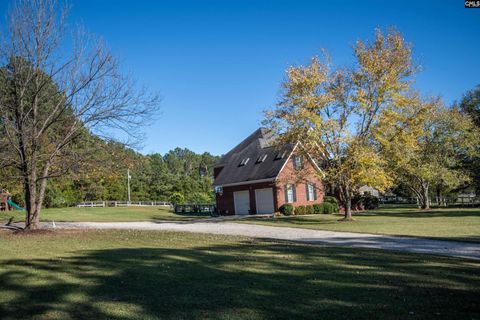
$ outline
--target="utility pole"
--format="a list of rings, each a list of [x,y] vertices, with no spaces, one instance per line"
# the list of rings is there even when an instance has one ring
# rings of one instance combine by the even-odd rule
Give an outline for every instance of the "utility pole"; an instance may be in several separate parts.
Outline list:
[[[131,200],[130,182],[131,178],[130,173],[128,168],[127,170],[127,180],[128,196],[128,204],[130,204]]]

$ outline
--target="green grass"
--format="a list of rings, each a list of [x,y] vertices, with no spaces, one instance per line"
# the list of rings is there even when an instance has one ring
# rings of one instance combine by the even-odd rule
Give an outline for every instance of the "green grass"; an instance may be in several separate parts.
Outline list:
[[[3,319],[267,319],[478,319],[480,315],[478,300],[480,292],[480,261],[360,249],[323,247],[311,245],[257,240],[239,237],[166,232],[128,231],[58,231],[54,233],[12,234],[0,233],[0,314]]]
[[[468,209],[464,208],[458,209],[435,209],[428,211],[420,211],[414,208],[382,208],[376,210],[354,214],[355,221],[351,222],[339,222],[343,215],[326,215],[296,216],[276,218],[257,218],[253,217],[249,219],[238,221],[242,223],[251,223],[287,227],[293,227],[324,230],[341,231],[393,235],[414,236],[455,240],[480,242],[480,209]]]
[[[158,220],[181,221],[210,217],[211,215],[207,213],[203,214],[188,213],[176,214],[172,212],[167,208],[163,207],[148,207],[143,207],[92,208],[76,208],[78,207],[43,209],[41,212],[41,221],[73,221],[77,222],[84,221],[100,222],[115,221],[141,221]],[[16,221],[24,221],[25,218],[24,213],[17,211],[2,212],[0,214],[0,221],[8,219],[13,216]]]

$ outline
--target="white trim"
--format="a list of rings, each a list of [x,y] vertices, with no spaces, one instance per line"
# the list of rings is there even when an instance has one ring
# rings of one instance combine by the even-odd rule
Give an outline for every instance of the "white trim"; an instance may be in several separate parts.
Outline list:
[[[270,182],[275,180],[277,178],[270,178],[266,179],[254,180],[249,181],[245,181],[234,183],[219,185],[215,185],[215,187],[219,186],[224,187],[236,186],[252,184],[266,182]]]
[[[291,157],[294,153],[298,145],[302,145],[301,146],[305,151],[305,149],[301,143],[299,142],[297,142],[292,150],[289,155],[286,162],[283,165],[276,177],[275,179],[276,181],[287,164]],[[321,169],[308,152],[305,152],[307,155],[312,165],[322,174],[323,178],[326,176],[324,171]]]
[[[276,177],[275,176],[275,180],[277,180],[279,176],[287,164],[290,159],[292,155],[296,149],[299,143],[300,142],[297,142],[287,158],[287,159],[279,171]]]

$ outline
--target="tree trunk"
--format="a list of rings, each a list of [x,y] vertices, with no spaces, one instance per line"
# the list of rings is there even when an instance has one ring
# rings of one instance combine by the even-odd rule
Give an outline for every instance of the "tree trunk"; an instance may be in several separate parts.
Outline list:
[[[349,191],[348,187],[343,187],[341,189],[343,201],[342,201],[344,208],[344,216],[343,220],[345,221],[349,221],[353,220],[352,215],[351,203],[352,199],[350,189]]]
[[[430,208],[429,190],[429,186],[427,182],[422,182],[421,189],[422,187],[421,202],[421,209],[425,210],[429,210]]]

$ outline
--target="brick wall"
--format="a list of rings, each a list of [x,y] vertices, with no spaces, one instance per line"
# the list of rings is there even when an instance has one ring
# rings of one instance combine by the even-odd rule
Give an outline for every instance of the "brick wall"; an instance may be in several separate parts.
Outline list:
[[[285,198],[285,184],[294,184],[296,188],[296,201],[291,204],[295,207],[301,205],[305,205],[318,204],[323,202],[324,194],[324,186],[321,180],[318,172],[310,161],[304,158],[303,167],[301,170],[295,170],[293,162],[293,155],[286,164],[279,176],[276,185],[277,188],[276,193],[277,197],[276,202],[278,205],[277,209],[286,203]],[[316,186],[317,199],[312,201],[307,201],[306,183],[314,183]]]

